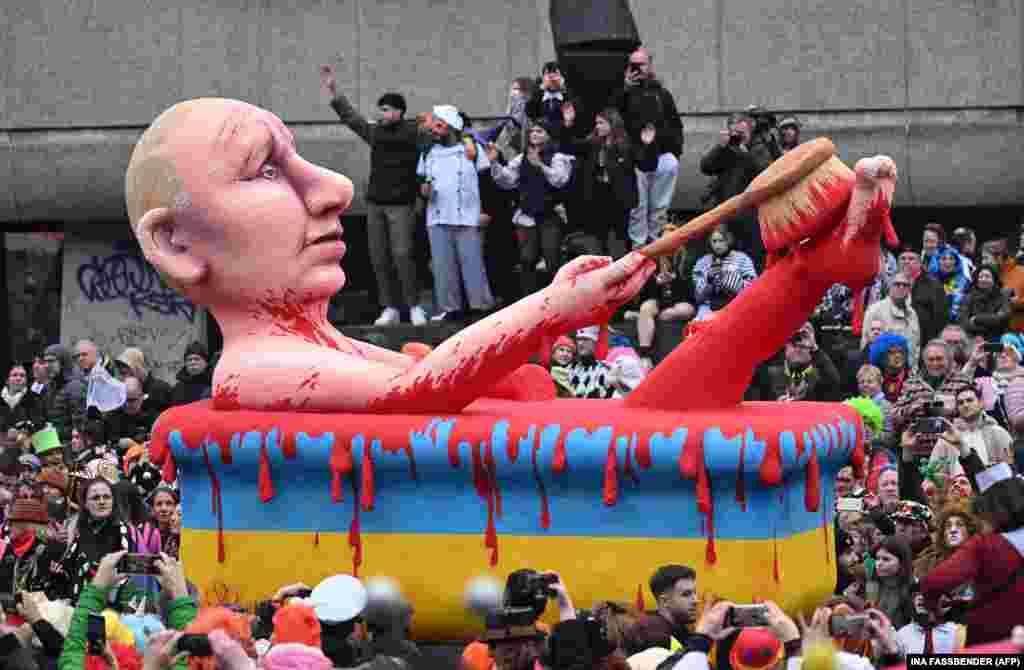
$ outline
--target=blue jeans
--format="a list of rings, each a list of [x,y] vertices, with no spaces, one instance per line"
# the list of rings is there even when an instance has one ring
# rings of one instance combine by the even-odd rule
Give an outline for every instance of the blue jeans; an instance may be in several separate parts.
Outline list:
[[[638,206],[631,211],[628,232],[630,240],[634,247],[641,246],[658,238],[661,234],[666,212],[671,203],[675,189],[679,166],[678,159],[671,153],[659,154],[656,171],[647,173],[636,170],[639,201]]]

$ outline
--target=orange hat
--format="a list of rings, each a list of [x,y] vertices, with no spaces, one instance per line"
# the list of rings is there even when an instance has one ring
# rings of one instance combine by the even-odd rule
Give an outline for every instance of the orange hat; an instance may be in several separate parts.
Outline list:
[[[767,670],[773,667],[781,661],[784,655],[784,649],[781,642],[769,628],[743,628],[739,634],[730,653],[730,660],[732,667],[736,670]]]
[[[566,348],[572,351],[576,352],[576,343],[570,338],[566,336],[560,336],[553,345],[552,350],[559,348]]]
[[[289,604],[279,609],[273,618],[274,632],[273,644],[298,643],[317,648],[321,647],[321,625],[313,608],[302,604]]]

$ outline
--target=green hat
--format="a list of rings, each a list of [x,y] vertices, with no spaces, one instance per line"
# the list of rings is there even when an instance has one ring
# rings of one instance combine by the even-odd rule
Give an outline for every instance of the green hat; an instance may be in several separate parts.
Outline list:
[[[41,455],[45,453],[62,447],[58,434],[55,428],[51,426],[47,427],[33,434],[31,439],[33,447],[37,455]]]

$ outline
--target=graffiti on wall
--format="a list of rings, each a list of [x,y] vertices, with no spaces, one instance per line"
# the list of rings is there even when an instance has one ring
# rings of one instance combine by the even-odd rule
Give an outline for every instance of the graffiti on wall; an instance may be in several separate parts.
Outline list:
[[[156,271],[137,250],[126,249],[116,244],[113,252],[106,255],[93,255],[78,265],[76,275],[81,294],[90,302],[126,301],[140,321],[146,312],[170,316],[182,316],[191,323],[195,320],[196,308],[192,303],[172,289],[166,286]]]

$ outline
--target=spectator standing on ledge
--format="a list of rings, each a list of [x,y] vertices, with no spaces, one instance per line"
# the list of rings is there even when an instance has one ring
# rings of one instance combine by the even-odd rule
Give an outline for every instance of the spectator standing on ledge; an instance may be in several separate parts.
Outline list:
[[[406,101],[400,93],[386,93],[377,100],[377,124],[370,124],[337,89],[334,68],[324,64],[320,70],[323,90],[332,98],[330,104],[342,121],[371,147],[371,164],[367,195],[367,236],[370,258],[378,284],[379,300],[384,308],[374,325],[385,326],[399,323],[401,316],[400,307],[407,306],[413,325],[424,325],[427,321],[425,312],[419,304],[419,288],[414,251],[416,184],[416,170],[421,146],[426,140],[414,121],[405,120]]]
[[[463,318],[463,287],[472,311],[480,313],[490,310],[494,304],[483,260],[479,174],[490,169],[490,162],[484,150],[477,143],[463,144],[463,118],[454,106],[442,105],[433,107],[431,129],[435,143],[420,159],[416,174],[422,179],[421,194],[427,201],[427,223],[437,304],[441,312],[433,320],[459,320]]]
[[[171,400],[172,406],[184,405],[204,399],[210,398],[212,393],[212,377],[213,369],[210,365],[208,350],[206,346],[199,342],[192,342],[187,346],[184,356],[184,365],[177,375],[177,382],[172,390]]]
[[[544,64],[540,81],[540,86],[533,91],[528,100],[525,107],[525,115],[530,119],[544,121],[555,144],[562,140],[563,123],[562,106],[573,101],[572,95],[567,87],[559,65],[556,61],[551,61]]]
[[[553,276],[558,269],[562,237],[561,218],[554,212],[555,192],[567,184],[573,169],[571,156],[557,151],[551,139],[551,131],[545,119],[531,123],[526,152],[516,157],[506,166],[500,165],[498,147],[494,144],[487,145],[487,154],[491,164],[491,174],[498,187],[506,190],[519,189],[519,205],[513,216],[521,266],[523,295],[528,295],[542,287],[535,268],[539,257],[543,257],[548,272]]]
[[[682,123],[672,94],[654,76],[651,53],[641,46],[631,54],[625,75],[625,88],[614,96],[609,106],[618,109],[622,115],[632,146],[641,146],[643,130],[651,124],[655,129],[658,158],[656,168],[652,171],[637,170],[639,204],[631,213],[629,236],[634,249],[660,238],[668,209],[674,193],[684,140]]]
[[[704,155],[700,162],[700,171],[713,179],[704,198],[704,205],[709,209],[744,191],[758,173],[767,167],[770,163],[759,162],[750,150],[755,120],[746,115],[735,115],[730,118],[727,129],[720,131],[719,143]],[[757,268],[763,268],[765,251],[755,212],[745,212],[726,222],[731,232],[740,240],[739,247],[750,256]]]
[[[780,143],[783,152],[787,152],[797,147],[800,143],[801,124],[795,116],[790,116],[782,119],[779,123],[778,128],[781,136]]]

